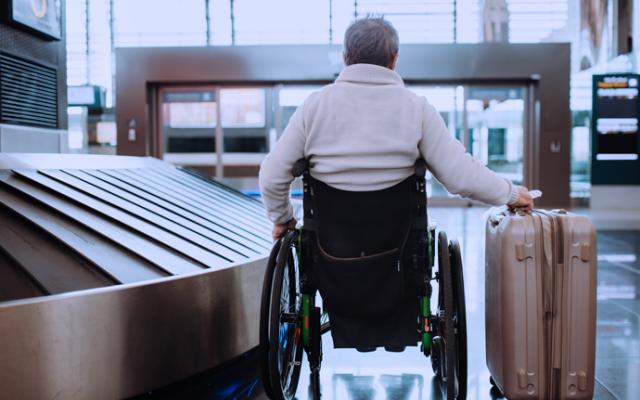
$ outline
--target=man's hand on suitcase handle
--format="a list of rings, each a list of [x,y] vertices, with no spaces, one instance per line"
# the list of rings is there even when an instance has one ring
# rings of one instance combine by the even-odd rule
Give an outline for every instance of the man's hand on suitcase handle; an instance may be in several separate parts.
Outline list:
[[[508,204],[507,205],[510,211],[516,211],[528,212],[532,210],[534,206],[534,198],[540,197],[542,193],[538,190],[529,191],[526,187],[518,186],[516,188],[517,192],[517,196],[516,200]]]

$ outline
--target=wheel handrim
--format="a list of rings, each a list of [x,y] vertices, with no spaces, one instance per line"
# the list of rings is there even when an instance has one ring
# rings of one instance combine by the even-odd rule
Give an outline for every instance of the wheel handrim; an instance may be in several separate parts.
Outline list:
[[[288,235],[283,242],[277,259],[272,288],[272,299],[270,305],[271,312],[269,334],[270,384],[274,398],[279,399],[291,399],[295,394],[299,377],[302,354],[302,348],[299,340],[301,301],[299,294],[299,268],[296,249],[294,245],[295,241],[295,235]]]
[[[461,256],[459,244],[456,240],[452,240],[450,247],[452,274],[454,292],[455,314],[454,318],[455,336],[457,351],[456,363],[457,389],[458,398],[462,399],[466,398],[467,384],[467,346],[466,323],[466,311],[464,287],[464,281]]]
[[[454,307],[453,292],[453,284],[451,270],[450,256],[446,234],[441,231],[438,238],[438,304],[437,315],[434,326],[436,335],[441,341],[437,344],[439,368],[440,372],[439,377],[445,384],[448,399],[454,399],[458,398],[458,392],[459,384],[458,380],[457,351],[457,342],[455,334],[456,327],[455,323],[456,311]]]
[[[297,356],[297,352],[301,352],[299,340],[300,323],[280,323],[278,335],[278,370],[280,371],[281,385],[286,395],[292,388],[293,378],[300,361]],[[298,293],[298,278],[297,273],[298,269],[297,258],[292,253],[287,262],[287,267],[283,276],[282,289],[280,295],[280,321],[284,314],[299,314],[301,309],[301,302]],[[292,247],[291,252],[296,251]]]

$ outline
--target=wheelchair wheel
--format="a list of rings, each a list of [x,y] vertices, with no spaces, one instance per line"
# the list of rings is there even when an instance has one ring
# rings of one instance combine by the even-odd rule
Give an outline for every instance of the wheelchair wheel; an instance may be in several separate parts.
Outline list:
[[[299,268],[297,250],[294,245],[297,238],[297,232],[291,232],[282,239],[275,262],[268,306],[268,312],[263,312],[262,318],[268,315],[267,342],[267,352],[263,366],[268,368],[262,372],[267,382],[264,386],[268,396],[277,400],[288,400],[294,398],[300,374],[303,347],[301,341],[301,305]]]
[[[273,276],[276,264],[276,260],[281,246],[281,239],[274,243],[268,260],[264,278],[261,299],[261,305],[260,328],[259,336],[261,352],[261,379],[265,393],[268,398],[273,398],[273,392],[270,383],[269,370],[269,342],[268,338],[269,322],[269,316],[271,296],[271,289],[273,282]]]
[[[434,328],[435,333],[433,341],[432,364],[437,377],[443,382],[447,400],[459,399],[458,395],[457,346],[455,331],[454,288],[453,284],[450,258],[447,237],[446,233],[441,231],[438,237],[438,296],[437,319]]]
[[[455,337],[457,352],[457,361],[456,365],[458,386],[458,399],[462,399],[466,398],[467,386],[467,338],[466,315],[465,297],[462,262],[461,255],[460,246],[457,240],[452,240],[449,245],[449,250],[451,261],[451,274],[453,286],[454,298],[454,317]]]

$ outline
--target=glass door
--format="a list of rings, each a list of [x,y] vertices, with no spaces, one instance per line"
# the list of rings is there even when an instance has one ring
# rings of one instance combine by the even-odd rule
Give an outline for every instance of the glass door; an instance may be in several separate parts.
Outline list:
[[[155,143],[155,156],[177,165],[216,167],[216,154],[221,148],[219,119],[220,109],[218,88],[214,86],[201,86],[193,87],[178,86],[174,87],[162,87],[158,92],[158,106],[157,133]]]
[[[156,145],[154,150],[156,156],[172,163],[197,169],[220,180],[226,176],[240,177],[257,175],[257,169],[269,149],[269,136],[273,128],[273,113],[267,113],[272,107],[273,88],[257,87],[231,87],[203,85],[194,87],[178,86],[165,86],[158,90],[158,112]]]
[[[490,169],[518,184],[523,184],[524,154],[525,106],[525,88],[517,87],[489,87],[469,86],[465,92],[465,116],[467,125],[465,143],[468,151]]]
[[[448,128],[451,135],[460,140],[470,154],[492,170],[518,184],[523,184],[524,156],[525,104],[526,87],[490,85],[451,85],[447,86],[425,85],[409,85],[408,88],[417,94],[425,97],[439,112]],[[469,202],[450,194],[432,175],[427,174],[427,190],[431,205],[461,205]]]
[[[465,121],[464,120],[464,87],[459,85],[436,86],[432,85],[409,85],[408,88],[419,96],[424,96],[428,101],[439,112],[451,135],[463,142]],[[429,172],[427,174],[427,193],[431,205],[458,205],[465,204],[466,201],[456,197],[449,193],[439,181]]]

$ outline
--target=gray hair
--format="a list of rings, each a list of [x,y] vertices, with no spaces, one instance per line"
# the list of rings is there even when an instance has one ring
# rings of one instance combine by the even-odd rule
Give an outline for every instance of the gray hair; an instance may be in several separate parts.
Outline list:
[[[388,67],[394,58],[398,54],[399,46],[399,38],[396,30],[391,23],[381,18],[366,18],[357,20],[350,25],[346,31],[344,43],[344,60],[346,65],[361,63],[373,64]]]

